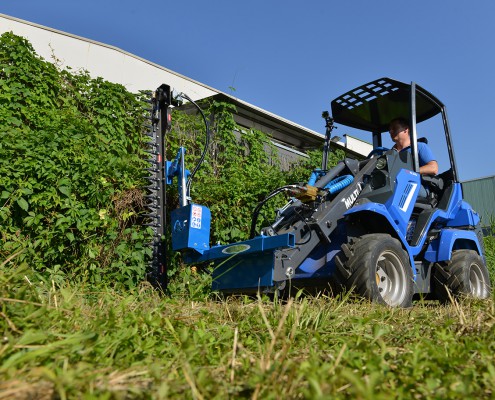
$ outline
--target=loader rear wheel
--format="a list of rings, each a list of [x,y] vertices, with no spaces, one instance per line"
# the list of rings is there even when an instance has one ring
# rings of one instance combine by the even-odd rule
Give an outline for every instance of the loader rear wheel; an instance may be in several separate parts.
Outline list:
[[[336,281],[343,283],[347,290],[352,290],[362,296],[374,302],[394,307],[411,307],[414,290],[412,270],[410,265],[409,258],[399,241],[387,234],[372,234],[362,236],[343,246],[343,250],[337,257],[336,262],[337,266],[336,275]]]
[[[477,252],[470,250],[457,250],[452,253],[451,261],[445,263],[435,265],[433,271],[432,282],[433,290],[438,300],[445,303],[450,301],[448,290],[456,298],[464,296],[481,299],[489,298],[491,289],[489,274],[486,266],[482,259]]]

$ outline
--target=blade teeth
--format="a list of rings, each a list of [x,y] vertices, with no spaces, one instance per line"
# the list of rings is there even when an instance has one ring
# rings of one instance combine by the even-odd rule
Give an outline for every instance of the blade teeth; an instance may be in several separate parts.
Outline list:
[[[143,226],[155,227],[158,228],[162,226],[159,224],[155,224],[151,223],[149,224],[143,224]]]
[[[150,175],[144,178],[150,183],[144,188],[149,192],[143,196],[147,199],[146,209],[150,212],[141,215],[149,221],[142,225],[152,229],[152,240],[144,244],[153,248],[152,256],[149,262],[149,266],[156,270],[160,264],[161,266],[159,245],[162,240],[162,236],[160,233],[162,226],[161,221],[161,217],[157,211],[161,208],[160,200],[161,186],[161,181],[160,176],[163,168],[162,163],[158,161],[161,153],[159,151],[159,141],[161,136],[159,124],[160,120],[159,106],[156,99],[153,97],[153,92],[148,90],[139,90],[139,99],[142,111],[144,121],[143,126],[143,138],[146,137],[151,139],[144,139],[145,144],[143,151],[150,157],[143,159],[150,165],[145,169]],[[150,276],[156,276],[156,271],[150,273]]]
[[[153,213],[149,213],[147,214],[143,214],[144,217],[154,219],[160,219],[160,216]]]

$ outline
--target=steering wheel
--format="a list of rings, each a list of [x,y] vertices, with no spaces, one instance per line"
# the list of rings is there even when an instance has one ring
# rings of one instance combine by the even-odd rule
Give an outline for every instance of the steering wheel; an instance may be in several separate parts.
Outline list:
[[[374,149],[368,154],[367,158],[370,158],[378,154],[381,155],[390,149],[386,148],[387,147],[378,147]]]

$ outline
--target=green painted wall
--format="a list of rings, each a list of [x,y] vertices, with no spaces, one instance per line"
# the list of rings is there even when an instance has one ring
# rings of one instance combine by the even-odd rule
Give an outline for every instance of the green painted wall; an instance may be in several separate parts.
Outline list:
[[[462,182],[464,199],[480,214],[482,219],[481,222],[483,227],[489,227],[491,222],[495,222],[495,176],[483,178]]]

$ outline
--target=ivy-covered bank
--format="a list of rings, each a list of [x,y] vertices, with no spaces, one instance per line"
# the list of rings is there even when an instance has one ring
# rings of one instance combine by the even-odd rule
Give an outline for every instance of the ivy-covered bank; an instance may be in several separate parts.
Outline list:
[[[17,265],[24,263],[45,277],[58,282],[68,278],[131,287],[144,279],[149,250],[144,245],[149,236],[141,224],[141,216],[145,212],[143,192],[146,163],[144,159],[143,109],[137,95],[128,92],[122,85],[90,77],[88,73],[62,69],[38,56],[28,41],[11,33],[0,36],[0,216],[1,231],[0,256],[2,260],[11,259]],[[288,182],[305,180],[312,167],[318,165],[318,155],[289,172],[282,173],[277,164],[277,157],[270,153],[269,139],[262,132],[237,128],[232,115],[236,108],[229,104],[213,102],[205,105],[207,113],[214,115],[213,136],[206,161],[196,176],[192,190],[195,201],[212,208],[212,241],[228,242],[247,238],[252,209],[271,190]],[[196,164],[204,142],[204,129],[200,118],[174,111],[169,155],[172,159],[179,144],[187,146],[189,166]],[[170,273],[177,271],[178,261],[176,256]],[[273,208],[267,208],[266,215],[273,218]]]

